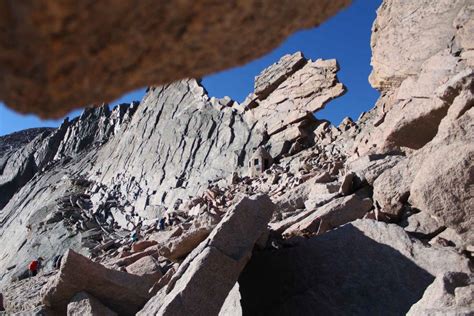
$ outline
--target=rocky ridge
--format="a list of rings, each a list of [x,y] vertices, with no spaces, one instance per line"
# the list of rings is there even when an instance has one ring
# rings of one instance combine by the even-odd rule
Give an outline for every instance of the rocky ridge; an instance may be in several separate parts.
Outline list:
[[[90,309],[92,315],[99,313],[140,314],[231,314],[402,314],[451,313],[468,316],[474,310],[472,276],[473,149],[473,74],[468,35],[472,13],[469,1],[427,2],[420,6],[387,0],[379,9],[372,40],[374,70],[370,81],[383,92],[375,107],[355,121],[347,118],[337,127],[308,115],[345,91],[337,79],[336,61],[308,61],[299,53],[285,56],[256,78],[255,90],[241,106],[228,98],[209,98],[199,82],[192,79],[150,89],[142,102],[123,120],[106,123],[112,116],[106,108],[99,108],[67,127],[49,165],[33,174],[26,184],[21,184],[1,212],[1,243],[8,246],[0,251],[2,291],[8,312],[33,311],[40,314]],[[60,270],[45,268],[38,277],[23,280],[24,262],[43,254],[49,265],[55,254],[64,254]],[[264,146],[275,159],[273,165],[258,175],[249,177],[247,163],[255,147]],[[408,31],[418,37],[398,58],[382,59],[393,54]],[[452,36],[433,41],[426,26],[439,27],[442,34],[449,31]],[[440,12],[446,20],[438,24],[427,18],[430,12]],[[82,283],[79,276],[82,271],[93,271],[94,278]],[[414,60],[410,51],[426,47],[425,54]],[[129,297],[124,310],[116,297]],[[404,30],[400,21],[408,21],[410,30]],[[159,219],[164,217],[166,225],[161,227]],[[138,231],[138,240],[129,238]],[[381,45],[387,38],[394,43]],[[25,296],[30,304],[21,304]]]

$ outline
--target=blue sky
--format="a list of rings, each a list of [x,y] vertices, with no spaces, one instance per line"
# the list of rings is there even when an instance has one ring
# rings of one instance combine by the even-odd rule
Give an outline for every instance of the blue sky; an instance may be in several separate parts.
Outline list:
[[[306,57],[314,60],[318,58],[328,59],[337,58],[341,69],[338,74],[339,80],[347,86],[348,92],[343,96],[330,102],[323,111],[317,112],[317,117],[327,119],[336,125],[347,115],[356,120],[362,111],[366,111],[373,107],[379,93],[368,84],[368,77],[371,71],[370,62],[370,37],[371,27],[376,15],[376,11],[382,0],[354,0],[352,5],[318,27],[298,32],[292,35],[277,48],[268,54],[243,66],[234,68],[208,76],[203,79],[203,84],[211,96],[222,97],[226,95],[240,102],[253,90],[254,77],[271,64],[279,60],[281,56],[301,50]],[[0,135],[4,135],[21,129],[44,126],[58,127],[62,120],[41,120],[33,115],[20,115],[6,108],[4,104],[0,103]],[[111,103],[112,105],[139,100],[143,97],[145,89],[140,89],[126,94],[121,98]],[[74,111],[68,115],[72,117],[79,115],[81,111]]]

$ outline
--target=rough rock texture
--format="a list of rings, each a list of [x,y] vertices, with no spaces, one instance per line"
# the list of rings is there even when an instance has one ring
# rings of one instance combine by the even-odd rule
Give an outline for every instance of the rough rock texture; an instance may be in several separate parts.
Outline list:
[[[57,312],[62,313],[66,311],[68,302],[79,292],[85,291],[101,301],[104,304],[121,314],[128,314],[137,312],[145,303],[149,297],[148,291],[153,284],[153,280],[150,281],[147,277],[143,277],[118,271],[110,270],[70,250],[65,255],[62,261],[61,269],[57,276],[53,278],[43,291],[42,295],[44,304]]]
[[[188,77],[200,77],[206,74],[238,65],[260,56],[277,46],[286,36],[299,29],[318,25],[348,4],[349,0],[321,1],[316,4],[311,1],[301,0],[296,7],[292,1],[284,1],[277,6],[271,1],[214,2],[210,1],[172,3],[165,1],[143,1],[138,5],[132,1],[117,2],[59,4],[44,0],[37,2],[28,1],[20,3],[1,0],[0,5],[0,74],[0,98],[13,108],[22,112],[32,112],[45,117],[58,117],[79,106],[116,99],[125,92],[145,86],[162,84]]]
[[[407,226],[403,228],[408,232],[423,237],[429,238],[430,236],[434,236],[441,232],[445,227],[435,218],[431,216],[425,212],[420,212],[409,217],[407,221]]]
[[[373,52],[372,61],[373,69],[370,79],[372,85],[383,92],[373,112],[372,126],[358,135],[352,150],[356,155],[363,156],[369,154],[400,154],[405,157],[391,168],[381,173],[373,183],[376,212],[377,218],[389,221],[399,221],[408,208],[413,207],[436,218],[440,225],[454,230],[464,241],[461,247],[468,248],[473,244],[472,225],[474,202],[473,151],[472,146],[474,134],[472,108],[474,104],[474,81],[472,45],[472,36],[467,36],[466,31],[472,30],[473,4],[469,1],[462,0],[450,1],[435,1],[401,2],[386,0],[380,7],[373,28],[371,47]],[[421,226],[418,232],[427,233],[430,228]]]
[[[42,305],[40,293],[42,289],[48,282],[51,276],[55,274],[47,274],[34,278],[30,278],[9,284],[8,286],[2,287],[1,292],[3,295],[5,311],[12,313],[16,313],[35,310],[37,307]]]
[[[138,315],[158,314],[163,315],[214,315],[218,314],[228,294],[234,286],[241,271],[250,258],[255,243],[265,229],[274,211],[274,206],[267,196],[262,195],[242,199],[229,211],[207,239],[200,244],[184,261],[169,284],[145,305]]]
[[[402,2],[394,0],[385,0],[377,11],[377,18],[373,26],[371,42],[372,52],[372,62],[373,70],[370,76],[370,81],[373,86],[384,90],[400,84],[406,78],[419,73],[425,61],[440,51],[446,48],[446,44],[451,42],[457,31],[453,22],[463,7],[469,5],[469,1],[464,0],[444,1],[433,2],[428,0]]]
[[[145,215],[147,207],[171,206],[179,198],[188,198],[191,192],[202,192],[208,185],[208,181],[225,177],[244,164],[252,148],[260,142],[258,134],[251,134],[252,126],[247,124],[240,115],[228,107],[217,108],[213,107],[203,87],[196,80],[187,80],[156,88],[152,88],[144,98],[129,125],[120,135],[104,145],[98,153],[97,161],[107,161],[108,165],[97,163],[92,170],[93,179],[108,186],[116,185],[126,199],[132,201],[138,214]]]
[[[162,273],[159,265],[156,259],[152,256],[146,256],[133,263],[126,267],[126,271],[131,274],[133,274],[141,276],[145,276],[150,279],[154,279],[154,282],[158,280],[162,277]]]
[[[411,191],[410,200],[417,208],[426,210],[431,214],[439,218],[444,225],[451,227],[455,227],[457,231],[465,236],[468,242],[474,243],[474,238],[472,230],[474,224],[474,143],[468,144],[461,143],[454,145],[443,147],[436,150],[436,155],[432,155],[425,159],[411,186]],[[474,119],[472,115],[470,120]]]
[[[226,316],[230,315],[235,316],[242,316],[241,299],[238,282],[235,285],[229,293],[218,315],[221,316]]]
[[[179,236],[175,239],[170,240],[165,249],[161,249],[161,254],[167,258],[172,260],[176,260],[181,259],[191,252],[195,248],[204,240],[206,239],[211,230],[203,228],[204,229],[199,229],[190,231],[183,234]]]
[[[84,265],[111,277],[104,286],[116,290],[113,280],[146,280],[122,290],[145,294],[135,301],[133,313],[147,304],[142,314],[350,314],[405,314],[414,305],[424,311],[437,308],[450,312],[458,306],[470,306],[471,285],[446,275],[471,275],[474,250],[473,220],[474,72],[472,68],[472,5],[468,0],[401,2],[385,0],[378,14],[373,33],[374,69],[371,81],[382,93],[374,108],[355,120],[347,118],[337,127],[310,114],[345,91],[337,79],[337,63],[333,60],[308,60],[300,53],[284,56],[255,79],[255,90],[241,105],[229,98],[210,98],[197,80],[189,79],[150,89],[140,104],[122,105],[110,111],[107,106],[87,110],[80,118],[66,122],[58,129],[7,136],[1,153],[0,186],[5,193],[0,212],[0,290],[7,299],[8,312],[38,313],[47,311],[35,293],[52,292],[51,284],[60,283],[60,289],[53,297],[69,296],[60,302],[62,311],[77,291],[85,290],[118,313],[125,313],[118,303],[105,296],[103,277],[87,278],[88,288],[73,288],[82,282],[71,270],[67,255],[59,276],[52,266],[55,257],[72,248],[91,258]],[[249,172],[248,163],[257,146],[271,152],[272,164],[259,174]],[[38,276],[24,280],[27,262],[40,256],[45,259]],[[248,199],[262,194],[269,198]],[[271,205],[273,216],[264,210]],[[441,283],[433,279],[445,275]]]
[[[101,315],[108,316],[113,316],[117,315],[117,314],[105,306],[99,301],[95,298],[89,294],[85,292],[80,292],[74,296],[70,302],[67,307],[67,316],[78,316],[82,315],[87,316]]]
[[[402,156],[394,155],[385,156],[383,155],[367,155],[354,160],[347,163],[346,168],[356,175],[358,185],[365,182],[370,185],[373,186],[376,179],[386,170],[390,169],[396,165],[403,157]]]
[[[1,156],[0,185],[3,193],[0,197],[0,222],[2,226],[0,241],[4,246],[0,250],[1,283],[9,282],[12,276],[23,273],[27,262],[42,255],[49,265],[55,256],[62,254],[70,248],[86,255],[95,254],[119,247],[118,239],[122,238],[140,224],[152,225],[161,217],[170,216],[182,205],[182,201],[202,193],[217,183],[227,183],[228,177],[235,175],[242,177],[247,173],[245,167],[253,149],[262,144],[275,148],[275,144],[284,144],[293,154],[310,146],[315,136],[313,129],[322,121],[303,119],[309,123],[304,142],[284,132],[275,134],[278,139],[266,139],[267,130],[256,128],[256,123],[269,125],[276,120],[270,115],[253,122],[251,113],[258,110],[258,106],[247,110],[228,98],[218,99],[209,97],[198,81],[190,79],[150,89],[140,104],[120,105],[110,111],[107,105],[92,109],[88,109],[79,117],[71,121],[67,120],[56,130],[44,130],[28,142],[36,133],[12,148],[6,139],[4,147],[10,148]],[[306,106],[307,101],[322,98],[326,101],[332,90],[341,86],[335,75],[335,62],[327,62],[327,68],[316,68],[306,73],[318,89],[309,90],[299,97],[292,97],[298,113],[311,110],[311,106]],[[286,80],[272,85],[272,89],[284,89],[289,80],[293,88],[304,87],[304,81],[297,81],[291,76],[277,75],[281,70],[276,66],[266,69]],[[322,60],[311,62],[297,52],[298,60],[296,73],[303,71],[302,65],[325,64]],[[138,253],[135,257],[123,258],[123,265],[129,264],[144,256]],[[342,167],[340,160],[337,165],[326,165],[328,173]],[[301,121],[288,128],[300,128]],[[213,204],[200,204],[203,210]],[[180,257],[193,249],[189,248]],[[220,207],[230,207],[229,203]],[[12,134],[11,139],[19,138]]]
[[[472,52],[471,41],[466,40],[466,31],[472,27],[472,3],[466,0],[444,1],[423,1],[412,2],[384,1],[378,12],[373,28],[371,43],[373,55],[372,60],[373,70],[370,77],[371,84],[383,93],[376,106],[377,118],[372,129],[365,132],[356,146],[358,154],[370,152],[389,152],[401,147],[420,149],[436,135],[438,126],[453,101],[440,98],[436,90],[452,78],[472,67],[474,56]]]
[[[336,60],[325,60],[307,61],[300,52],[290,55],[286,55],[277,63],[269,67],[258,76],[255,82],[255,95],[250,95],[242,105],[250,109],[245,115],[248,121],[256,123],[256,129],[262,131],[269,137],[270,153],[274,157],[278,157],[290,151],[290,142],[298,139],[303,143],[308,143],[308,131],[314,130],[318,124],[312,113],[322,109],[328,101],[344,94],[346,88],[338,82],[336,74],[339,69]],[[268,85],[264,86],[260,81],[268,79]]]
[[[244,314],[284,315],[301,314],[322,314],[327,315],[340,314],[372,314],[397,315],[406,313],[423,295],[426,287],[433,282],[435,276],[445,271],[470,272],[469,261],[450,249],[437,247],[428,248],[420,242],[413,240],[398,226],[367,220],[358,220],[330,232],[277,251],[267,251],[254,256],[239,279],[242,308]]]
[[[426,289],[421,300],[412,306],[406,315],[471,315],[474,310],[474,276],[460,272],[447,272],[437,276],[433,283]]]
[[[369,198],[359,197],[357,193],[353,195],[332,200],[332,201],[317,209],[288,228],[283,233],[283,235],[290,236],[299,234],[310,235],[308,236],[322,234],[334,228],[363,217],[372,207],[372,200]]]

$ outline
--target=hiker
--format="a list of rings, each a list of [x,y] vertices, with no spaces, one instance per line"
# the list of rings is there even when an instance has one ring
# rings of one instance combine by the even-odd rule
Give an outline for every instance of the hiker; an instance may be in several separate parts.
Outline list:
[[[3,296],[1,292],[0,295],[0,312],[6,311],[5,310],[3,300]]]
[[[58,255],[54,257],[53,262],[53,268],[57,270],[59,270],[61,265],[61,261],[63,257],[63,255]]]
[[[159,221],[159,230],[164,231],[165,229],[165,218],[161,218]]]
[[[35,276],[37,275],[39,268],[40,270],[41,263],[43,260],[42,256],[41,258],[40,256],[37,260],[33,260],[29,265],[28,267],[29,275],[30,277]]]

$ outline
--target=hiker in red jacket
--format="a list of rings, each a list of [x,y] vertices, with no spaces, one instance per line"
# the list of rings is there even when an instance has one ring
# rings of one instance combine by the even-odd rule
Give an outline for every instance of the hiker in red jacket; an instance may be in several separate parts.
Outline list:
[[[35,276],[37,275],[38,271],[39,270],[41,266],[41,261],[42,263],[43,259],[44,258],[40,257],[36,260],[34,260],[29,264],[28,268],[30,277]]]

